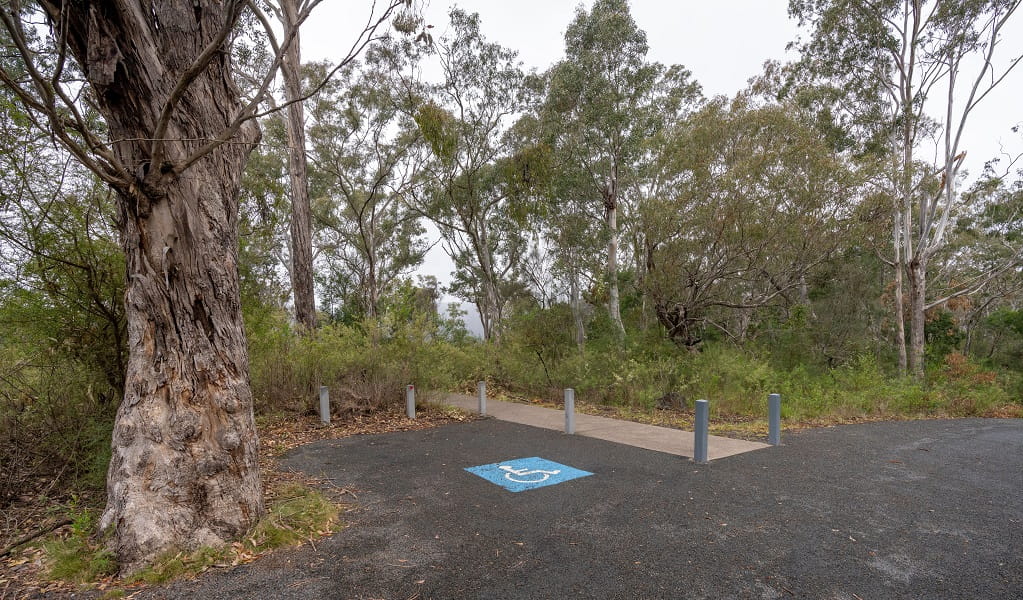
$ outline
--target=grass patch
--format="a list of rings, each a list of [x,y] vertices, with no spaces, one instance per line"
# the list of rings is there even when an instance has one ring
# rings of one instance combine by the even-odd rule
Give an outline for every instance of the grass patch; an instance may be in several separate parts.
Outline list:
[[[85,510],[74,515],[70,537],[44,542],[43,548],[47,561],[47,575],[50,579],[82,584],[89,583],[114,574],[117,569],[115,558],[94,535],[94,522],[92,514]]]
[[[768,393],[779,393],[782,397],[782,417],[787,424],[860,422],[864,420],[955,417],[1011,416],[1023,412],[1023,378],[1011,371],[995,371],[961,354],[952,353],[931,365],[924,382],[889,374],[874,355],[863,354],[842,365],[829,368],[802,363],[786,366],[772,360],[769,352],[738,348],[723,344],[709,344],[701,353],[682,352],[652,341],[649,348],[639,345],[568,355],[548,366],[553,383],[544,385],[529,378],[529,356],[511,351],[512,359],[498,357],[493,361],[495,398],[502,389],[511,397],[537,398],[558,405],[563,388],[575,388],[578,411],[589,404],[597,414],[672,426],[685,426],[697,399],[709,399],[712,423],[726,423],[723,429],[744,437],[761,435],[761,422],[766,423]]]
[[[288,483],[274,491],[274,499],[266,513],[242,541],[218,548],[206,547],[187,553],[183,552],[169,553],[156,561],[152,565],[129,578],[126,583],[160,584],[182,577],[193,577],[214,566],[233,566],[249,562],[276,548],[298,545],[314,538],[334,532],[339,522],[340,507],[318,490],[296,483]]]
[[[245,539],[244,546],[249,551],[258,553],[275,548],[299,544],[334,531],[339,521],[339,506],[317,490],[298,484],[284,484],[277,492],[275,500],[264,516]]]
[[[336,531],[340,522],[340,506],[319,491],[298,483],[287,483],[272,491],[274,499],[263,517],[243,540],[220,547],[203,547],[190,552],[181,551],[167,552],[150,566],[118,582],[125,585],[144,584],[160,584],[182,577],[193,577],[214,566],[228,567],[249,562],[274,549],[297,545]],[[47,576],[52,580],[78,584],[93,585],[116,574],[118,566],[113,555],[98,538],[92,512],[75,513],[70,536],[45,542],[42,546],[47,566]],[[107,591],[108,596],[119,593],[123,590],[115,588]]]
[[[230,560],[233,550],[229,545],[220,548],[204,547],[190,553],[168,553],[156,560],[154,564],[126,579],[126,583],[132,584],[136,583],[161,584],[182,576],[194,576],[219,563],[230,564]]]

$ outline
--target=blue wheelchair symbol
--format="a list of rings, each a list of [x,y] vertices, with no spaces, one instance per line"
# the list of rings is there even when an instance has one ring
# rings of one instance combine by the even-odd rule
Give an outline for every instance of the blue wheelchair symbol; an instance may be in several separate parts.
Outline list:
[[[517,459],[473,467],[466,468],[465,470],[504,488],[512,492],[519,492],[527,490],[556,484],[594,474],[589,472],[577,469],[538,457]]]

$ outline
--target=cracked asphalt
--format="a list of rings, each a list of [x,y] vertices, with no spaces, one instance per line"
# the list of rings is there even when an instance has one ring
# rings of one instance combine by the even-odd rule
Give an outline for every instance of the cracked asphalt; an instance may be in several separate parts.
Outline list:
[[[325,478],[356,493],[358,509],[348,514],[349,526],[338,534],[300,549],[278,552],[255,563],[146,591],[148,598],[336,598],[340,599],[557,598],[818,598],[860,600],[883,598],[1023,598],[1023,421],[972,419],[876,423],[785,433],[782,446],[734,456],[698,466],[681,457],[489,419],[428,430],[315,442],[291,452],[283,466]],[[467,467],[536,455],[595,475],[514,494],[463,470]]]

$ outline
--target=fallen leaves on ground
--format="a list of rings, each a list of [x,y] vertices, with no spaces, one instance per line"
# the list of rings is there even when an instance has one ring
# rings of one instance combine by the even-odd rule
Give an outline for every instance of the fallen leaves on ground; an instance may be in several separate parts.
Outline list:
[[[421,430],[451,423],[471,421],[479,417],[446,407],[424,404],[417,407],[417,419],[406,418],[403,405],[371,413],[335,418],[329,426],[321,423],[318,417],[310,415],[275,415],[256,419],[260,442],[260,463],[264,484],[264,499],[267,506],[273,504],[284,483],[298,483],[319,489],[337,501],[353,502],[358,500],[357,491],[339,487],[325,479],[279,469],[277,459],[287,451],[305,444],[324,439],[338,439],[352,436]],[[45,556],[39,544],[44,540],[66,534],[66,527],[12,552],[10,556],[0,559],[0,599],[51,596],[101,597],[106,589],[122,587],[135,592],[140,586],[120,586],[112,577],[96,582],[92,590],[86,590],[76,584],[46,580],[45,575]],[[55,509],[65,510],[73,497],[63,499],[45,498],[32,492],[5,510],[4,520],[0,524],[0,549],[5,547],[19,537],[52,521]],[[268,552],[252,552],[236,542],[231,562],[235,565],[251,562]],[[96,495],[86,496],[77,495],[73,500],[77,506],[101,508],[104,498]]]

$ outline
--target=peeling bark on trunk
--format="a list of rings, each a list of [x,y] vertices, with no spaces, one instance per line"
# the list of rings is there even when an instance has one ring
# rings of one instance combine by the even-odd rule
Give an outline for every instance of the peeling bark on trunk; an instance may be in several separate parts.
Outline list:
[[[290,103],[287,108],[287,128],[289,144],[289,170],[292,205],[290,230],[291,238],[291,277],[296,321],[308,329],[316,328],[316,318],[311,230],[311,218],[304,124],[304,108],[300,99],[302,95],[299,34],[296,28],[294,39],[285,53],[281,66],[284,83],[286,101]],[[281,0],[285,31],[293,29],[297,20],[298,9],[296,0]]]
[[[619,339],[624,338],[625,331],[620,312],[620,305],[618,279],[618,251],[619,235],[617,223],[617,202],[612,198],[606,202],[606,224],[609,234],[607,265],[607,272],[609,288],[609,296],[608,309],[611,320],[615,328],[615,332]]]
[[[911,326],[911,335],[909,347],[909,366],[913,376],[920,380],[924,378],[925,364],[925,335],[926,277],[926,263],[920,260],[909,263]]]
[[[164,551],[221,543],[244,533],[263,512],[246,345],[240,307],[237,230],[239,181],[248,155],[259,137],[258,126],[249,121],[227,142],[181,172],[177,166],[197,148],[224,132],[240,109],[239,94],[231,78],[230,53],[226,41],[183,90],[178,84],[199,58],[235,20],[241,3],[158,2],[144,6],[134,2],[66,3],[47,1],[43,4],[50,15],[64,13],[59,26],[67,27],[69,48],[83,68],[107,124],[112,147],[118,161],[135,172],[136,182],[119,190],[118,225],[127,263],[125,296],[129,353],[124,397],[115,422],[107,485],[108,499],[100,527],[115,530],[111,543],[123,572],[134,572]],[[180,98],[169,116],[160,164],[152,164],[153,138],[165,109],[178,93]]]
[[[487,341],[500,342],[501,332],[502,307],[503,303],[500,293],[495,266],[490,247],[486,223],[481,221],[477,229],[478,233],[472,235],[474,248],[477,253],[482,273],[483,301],[483,306],[478,308],[481,313],[486,313],[486,317],[483,321],[484,325],[484,336]]]
[[[102,528],[115,527],[114,548],[124,570],[131,571],[169,548],[190,548],[221,543],[244,533],[262,512],[256,437],[248,377],[248,360],[240,308],[237,267],[236,190],[229,180],[222,185],[199,183],[224,177],[225,161],[209,160],[221,164],[197,166],[174,185],[166,186],[166,196],[145,216],[124,211],[123,243],[128,259],[127,304],[129,351],[125,398],[119,409],[113,436],[113,454],[108,474],[108,503],[101,522]]]
[[[896,341],[898,352],[898,365],[899,375],[905,377],[908,372],[908,365],[905,328],[904,285],[903,281],[904,261],[900,241],[901,229],[901,214],[897,206],[894,215],[894,226],[893,239],[895,254],[894,292],[896,335]]]

